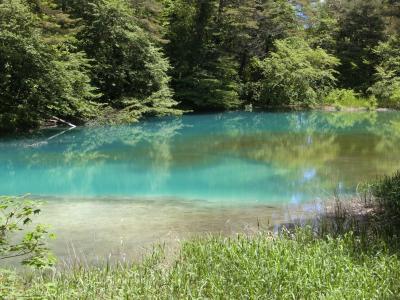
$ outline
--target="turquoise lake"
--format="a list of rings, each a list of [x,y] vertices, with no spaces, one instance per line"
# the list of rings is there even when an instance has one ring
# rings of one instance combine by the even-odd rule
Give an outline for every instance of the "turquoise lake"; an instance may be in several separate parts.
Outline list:
[[[64,254],[62,242],[73,241],[81,246],[85,253],[99,253],[98,249],[111,249],[122,240],[134,247],[162,240],[171,233],[176,238],[187,232],[223,231],[228,221],[232,224],[246,223],[266,215],[273,215],[287,205],[306,205],[314,201],[331,197],[335,191],[348,195],[355,194],[358,183],[391,173],[400,168],[400,112],[318,112],[278,113],[256,112],[237,112],[214,114],[191,115],[150,120],[131,125],[75,128],[70,130],[62,129],[46,129],[25,136],[0,138],[0,195],[21,195],[29,193],[35,198],[42,198],[48,201],[42,220],[53,225],[59,236],[59,252]],[[285,221],[288,214],[280,211],[277,219]],[[269,212],[272,206],[276,212]]]
[[[129,126],[121,126],[72,129],[57,136],[62,130],[44,130],[28,137],[15,139],[4,139],[0,141],[0,194],[20,195],[28,193],[39,196],[108,197],[170,197],[214,201],[296,203],[328,195],[335,190],[352,193],[358,182],[394,171],[400,164],[400,113],[328,113],[318,112],[282,113],[249,113],[241,112],[204,115],[189,115],[179,118],[153,120]]]

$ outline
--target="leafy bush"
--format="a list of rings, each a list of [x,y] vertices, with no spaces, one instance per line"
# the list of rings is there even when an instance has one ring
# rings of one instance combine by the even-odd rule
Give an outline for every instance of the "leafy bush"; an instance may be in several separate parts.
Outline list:
[[[393,108],[400,109],[400,77],[390,78],[384,73],[383,69],[377,69],[377,77],[380,77],[380,80],[376,82],[369,90],[371,92],[376,96],[381,107]]]
[[[386,215],[388,215],[396,220],[400,222],[400,170],[391,176],[386,176],[381,179],[376,183],[373,186],[372,192],[381,206],[384,211]],[[390,220],[386,220],[387,222]]]
[[[28,226],[32,221],[32,217],[40,213],[38,203],[23,198],[0,196],[0,261],[11,258],[23,258],[22,263],[36,268],[41,268],[55,264],[55,258],[48,249],[46,241],[48,237],[53,239],[54,235],[49,233],[46,226],[39,224],[29,231],[22,234],[22,232],[28,228]]]
[[[361,97],[360,95],[353,90],[345,89],[333,89],[324,99],[324,103],[329,105],[333,105],[340,109],[342,107],[364,108],[371,109],[375,108],[377,104],[375,97],[373,96],[366,98]]]
[[[368,90],[377,97],[380,106],[387,107],[400,108],[400,37],[392,37],[389,41],[380,43],[374,50],[375,54],[380,58],[380,63],[376,66],[375,79],[375,83]]]
[[[319,48],[313,50],[302,38],[287,38],[289,39],[280,40],[275,43],[276,50],[263,60],[254,59],[252,65],[253,73],[258,74],[259,80],[253,85],[258,86],[259,91],[254,93],[257,97],[253,99],[261,104],[272,105],[283,105],[287,104],[292,105],[309,105],[316,104],[334,85],[336,80],[335,76],[337,72],[333,69],[340,63],[338,59]]]

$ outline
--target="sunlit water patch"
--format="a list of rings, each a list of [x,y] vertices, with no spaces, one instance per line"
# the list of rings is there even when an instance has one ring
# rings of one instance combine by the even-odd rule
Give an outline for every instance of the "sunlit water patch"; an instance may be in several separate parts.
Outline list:
[[[354,194],[358,183],[396,170],[400,165],[400,113],[392,112],[327,113],[323,112],[263,113],[235,112],[203,115],[187,115],[181,118],[156,119],[127,126],[113,126],[77,128],[63,132],[59,129],[42,130],[26,137],[5,138],[0,140],[0,194],[19,195],[28,193],[48,199],[49,204],[43,217],[44,221],[54,224],[61,237],[77,242],[84,248],[108,249],[105,245],[115,245],[118,235],[125,236],[121,243],[142,245],[159,239],[174,231],[177,238],[187,232],[224,231],[225,221],[236,222],[255,220],[273,207],[278,210],[285,206],[300,205],[331,196],[336,189],[344,194]],[[285,213],[281,213],[274,220],[285,221]],[[209,220],[215,216],[217,223]]]

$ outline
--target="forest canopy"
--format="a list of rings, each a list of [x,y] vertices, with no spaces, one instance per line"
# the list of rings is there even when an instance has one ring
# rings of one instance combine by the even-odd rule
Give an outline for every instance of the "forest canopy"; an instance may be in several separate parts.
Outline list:
[[[372,100],[380,107],[400,108],[400,0],[327,0],[323,1],[301,0],[70,0],[0,0],[0,130],[10,132],[27,130],[38,127],[53,117],[65,119],[76,124],[91,122],[119,123],[136,121],[144,117],[180,114],[185,111],[208,111],[240,109],[249,104],[259,107],[306,106],[322,105],[336,95],[348,95]]]

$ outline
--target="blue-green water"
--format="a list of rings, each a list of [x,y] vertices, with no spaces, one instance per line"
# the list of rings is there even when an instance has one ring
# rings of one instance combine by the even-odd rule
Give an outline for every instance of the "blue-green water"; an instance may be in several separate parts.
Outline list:
[[[61,130],[44,130],[24,138],[9,138],[0,140],[0,194],[31,194],[41,196],[107,197],[171,197],[215,201],[296,203],[330,195],[335,189],[352,193],[360,181],[391,172],[400,166],[400,114],[396,112],[362,113],[297,112],[289,113],[257,113],[237,112],[230,113],[199,115],[188,115],[181,118],[158,119],[127,126],[114,126],[73,129],[56,136]]]
[[[206,232],[232,233],[256,228],[260,225],[270,225],[306,217],[308,209],[319,209],[312,201],[331,197],[335,190],[353,195],[359,182],[393,172],[400,167],[400,112],[328,113],[324,112],[262,113],[237,112],[205,115],[187,115],[181,118],[156,119],[128,126],[114,126],[77,128],[64,132],[60,129],[43,130],[24,137],[9,137],[0,140],[0,194],[19,195],[28,193],[48,200],[38,221],[51,225],[58,238],[51,246],[59,257],[67,260],[83,257],[91,261],[96,258],[114,257],[118,259],[135,256],[154,243],[161,242],[174,243],[184,238]]]

